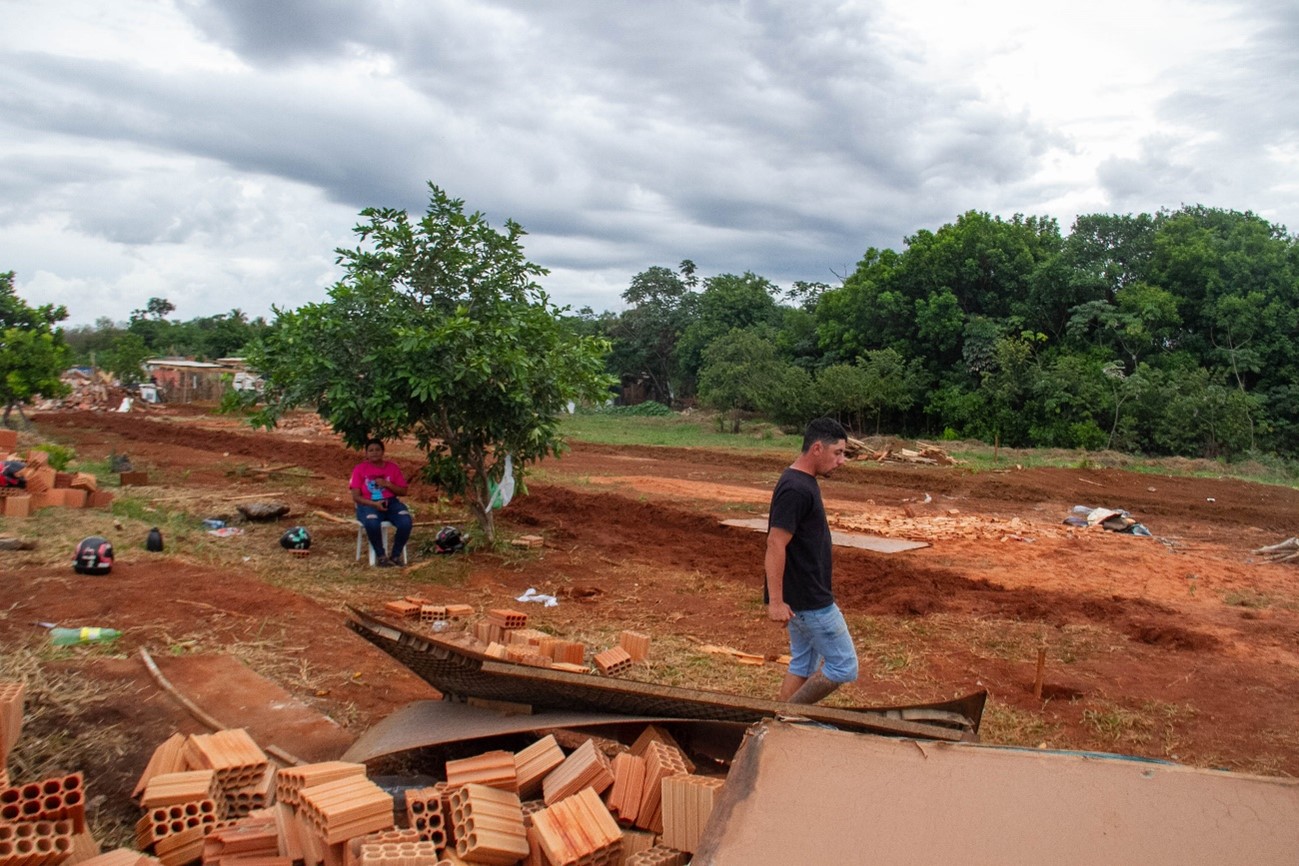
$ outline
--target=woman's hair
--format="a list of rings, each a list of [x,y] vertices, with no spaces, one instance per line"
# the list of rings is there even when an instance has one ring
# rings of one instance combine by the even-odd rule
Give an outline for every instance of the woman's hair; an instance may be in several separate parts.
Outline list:
[[[385,449],[383,441],[377,438],[372,437],[366,439],[362,450],[367,449],[372,445],[378,445],[382,451]]]

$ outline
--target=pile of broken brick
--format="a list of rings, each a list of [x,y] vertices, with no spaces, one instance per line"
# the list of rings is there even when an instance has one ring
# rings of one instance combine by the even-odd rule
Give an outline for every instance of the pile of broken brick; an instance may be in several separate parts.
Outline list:
[[[131,390],[123,386],[110,374],[105,371],[96,371],[89,373],[75,368],[62,375],[60,379],[68,388],[68,393],[62,397],[45,398],[35,402],[35,408],[39,411],[74,410],[113,411],[143,410],[150,404],[138,399]]]
[[[538,630],[527,628],[527,614],[508,609],[489,609],[482,619],[469,623],[475,609],[469,605],[440,605],[420,596],[409,596],[384,603],[383,612],[400,619],[412,620],[450,642],[466,646],[489,656],[528,665],[590,674],[592,668],[585,663],[586,647],[583,643],[564,640]],[[650,637],[636,631],[624,631],[619,635],[618,644],[592,655],[592,662],[601,675],[616,676],[648,657]]]
[[[316,763],[277,766],[244,729],[224,729],[211,734],[174,735],[155,749],[132,794],[144,813],[136,824],[135,847],[101,851],[86,823],[85,798],[81,774],[11,785],[3,769],[22,724],[23,685],[0,682],[0,864],[7,866],[417,866],[473,864],[673,866],[688,863],[725,779],[701,774],[666,730],[648,724],[630,748],[586,738],[566,753],[552,732],[516,752],[496,750],[445,762],[445,781],[393,795],[368,778],[365,765],[336,760]]]

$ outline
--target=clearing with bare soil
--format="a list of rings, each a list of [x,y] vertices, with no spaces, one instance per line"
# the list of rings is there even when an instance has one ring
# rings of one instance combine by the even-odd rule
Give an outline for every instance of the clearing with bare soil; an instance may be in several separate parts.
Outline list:
[[[409,567],[374,571],[355,559],[355,528],[317,516],[320,511],[351,521],[346,481],[359,456],[307,415],[274,432],[254,431],[240,421],[178,406],[142,414],[65,412],[41,414],[21,445],[51,440],[73,447],[81,464],[125,453],[151,480],[149,487],[121,488],[112,512],[47,509],[2,529],[38,541],[36,550],[0,552],[0,646],[7,658],[0,675],[40,678],[42,701],[67,700],[67,707],[29,707],[32,730],[65,729],[66,755],[18,750],[10,771],[84,770],[103,825],[136,817],[126,798],[153,748],[172,732],[203,729],[153,682],[135,653],[143,646],[178,688],[196,699],[233,655],[282,690],[275,700],[298,702],[334,719],[345,741],[408,702],[435,695],[427,685],[343,626],[345,604],[370,609],[402,596],[525,610],[530,625],[601,649],[627,628],[652,635],[651,658],[630,675],[648,681],[774,697],[783,671],[774,660],[787,650],[783,630],[767,621],[760,601],[764,535],[720,524],[723,519],[764,515],[771,489],[792,453],[584,445],[532,469],[527,490],[498,515],[502,535],[541,534],[543,547],[432,556],[431,535],[445,522],[471,531],[464,507],[417,483],[407,497],[418,520]],[[975,472],[959,467],[894,466],[858,461],[821,483],[835,528],[930,542],[926,548],[891,555],[837,546],[834,585],[862,654],[862,678],[827,701],[833,705],[888,705],[945,699],[982,688],[990,693],[981,736],[985,742],[1118,752],[1270,775],[1299,775],[1299,565],[1267,562],[1250,551],[1295,535],[1299,491],[1285,487],[1104,469],[1040,469]],[[1155,537],[1065,527],[1061,521],[1077,504],[1128,509]],[[240,524],[242,534],[223,538],[205,532],[203,517],[236,518],[235,504],[263,498],[287,503],[291,513],[276,524]],[[110,646],[54,651],[40,623],[116,626],[126,635]],[[112,539],[119,558],[110,577],[85,577],[71,571],[72,544],[92,532]],[[225,724],[235,725],[259,703],[213,692],[199,701]],[[290,557],[277,542],[291,525],[307,525],[314,539],[309,557]],[[709,644],[730,646],[771,660],[754,667],[700,649]],[[308,736],[280,730],[277,745],[291,752],[325,748]],[[420,461],[412,446],[391,442],[388,454],[410,472]],[[555,608],[514,601],[529,588],[559,598]],[[143,540],[153,524],[163,528],[167,550],[149,554]],[[1041,699],[1033,696],[1039,648],[1047,655]]]

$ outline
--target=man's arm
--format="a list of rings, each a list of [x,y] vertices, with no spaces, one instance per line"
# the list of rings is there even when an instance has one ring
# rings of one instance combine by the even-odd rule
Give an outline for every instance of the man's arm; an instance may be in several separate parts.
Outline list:
[[[792,532],[776,527],[771,527],[768,533],[764,564],[768,597],[768,618],[775,622],[786,623],[792,618],[792,610],[783,599],[783,579],[786,557],[786,549],[792,538]]]

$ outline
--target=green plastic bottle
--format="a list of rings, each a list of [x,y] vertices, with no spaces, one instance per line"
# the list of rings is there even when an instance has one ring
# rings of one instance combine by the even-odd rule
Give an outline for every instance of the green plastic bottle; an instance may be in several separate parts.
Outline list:
[[[94,627],[70,628],[57,627],[50,629],[52,643],[57,646],[63,646],[87,643],[95,643],[111,641],[121,636],[122,632],[117,629]]]

